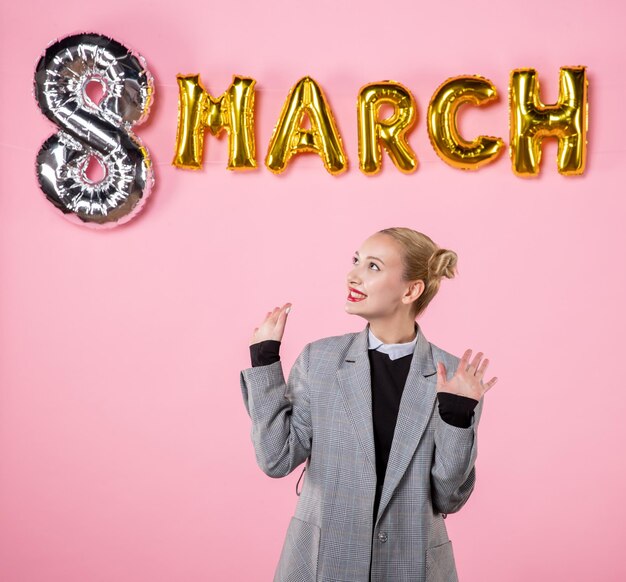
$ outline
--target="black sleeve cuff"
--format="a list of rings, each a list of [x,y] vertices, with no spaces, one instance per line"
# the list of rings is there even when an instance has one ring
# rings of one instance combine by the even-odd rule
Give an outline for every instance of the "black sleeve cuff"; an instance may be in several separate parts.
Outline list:
[[[252,365],[253,367],[267,365],[274,363],[280,360],[279,349],[281,342],[277,340],[265,340],[260,342],[250,345],[250,353]]]
[[[474,407],[478,404],[478,400],[467,397],[445,392],[438,392],[439,413],[443,421],[451,425],[462,428],[467,428],[471,426],[472,418],[474,414]]]

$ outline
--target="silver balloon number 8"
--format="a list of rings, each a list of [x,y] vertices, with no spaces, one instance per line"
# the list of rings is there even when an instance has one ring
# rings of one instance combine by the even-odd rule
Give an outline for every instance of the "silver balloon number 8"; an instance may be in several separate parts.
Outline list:
[[[132,53],[116,40],[97,34],[85,33],[65,37],[51,44],[43,53],[37,64],[34,79],[34,95],[42,111],[60,130],[44,142],[38,154],[36,166],[39,183],[48,200],[72,222],[95,228],[110,228],[129,221],[141,210],[150,194],[154,183],[153,171],[148,151],[131,131],[132,127],[146,120],[153,99],[154,83],[142,57]],[[102,171],[100,179],[91,179],[88,168],[98,161]],[[103,96],[99,99],[89,96],[95,82]]]

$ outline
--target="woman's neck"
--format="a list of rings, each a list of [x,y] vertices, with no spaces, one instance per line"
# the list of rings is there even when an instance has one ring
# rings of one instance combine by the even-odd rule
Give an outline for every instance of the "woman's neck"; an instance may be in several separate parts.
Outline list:
[[[370,331],[381,341],[385,344],[396,344],[412,342],[415,339],[417,331],[417,324],[414,320],[401,323],[393,322],[369,321]]]

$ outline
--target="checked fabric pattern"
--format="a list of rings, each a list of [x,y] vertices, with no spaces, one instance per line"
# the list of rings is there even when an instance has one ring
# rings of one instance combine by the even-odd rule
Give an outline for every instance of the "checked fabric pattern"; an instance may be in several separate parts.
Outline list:
[[[377,516],[372,517],[376,482],[375,457],[371,405],[371,386],[367,339],[369,323],[363,331],[325,338],[307,344],[297,358],[286,382],[281,361],[240,371],[240,383],[245,407],[252,421],[251,436],[258,465],[271,478],[285,477],[306,461],[307,471],[276,569],[274,582],[454,582],[458,581],[452,546],[444,522],[445,515],[458,512],[469,499],[476,483],[477,427],[482,413],[483,399],[476,405],[471,426],[462,429],[441,420],[436,403],[436,362],[443,361],[449,376],[453,376],[460,359],[428,342],[420,327],[407,381],[403,392]]]

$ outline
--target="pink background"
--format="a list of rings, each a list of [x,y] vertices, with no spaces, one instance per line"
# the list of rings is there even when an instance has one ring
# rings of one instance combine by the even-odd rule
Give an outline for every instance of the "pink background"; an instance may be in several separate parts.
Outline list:
[[[617,0],[420,3],[406,0],[395,2],[173,2],[167,7],[141,0],[89,3],[65,0],[54,3],[16,2],[4,10],[0,33],[1,84],[0,307],[0,579],[4,582],[270,581],[295,504],[298,469],[282,480],[272,480],[257,468],[239,384],[239,370],[249,366],[249,336],[268,310],[289,300],[294,304],[283,342],[282,356],[286,372],[308,340],[363,329],[366,321],[344,314],[345,282],[353,251],[376,229],[409,225],[459,253],[459,278],[443,282],[441,292],[419,322],[430,341],[460,356],[466,347],[484,351],[499,382],[486,398],[481,425],[476,490],[464,509],[446,520],[463,582],[624,580],[625,390],[622,375],[625,315],[624,140],[625,49],[624,8]],[[40,112],[31,93],[34,65],[49,41],[84,30],[109,35],[145,56],[156,83],[156,99],[147,124],[137,128],[155,163],[157,185],[143,213],[125,225],[104,233],[73,225],[57,214],[38,188],[33,164],[40,145],[56,129]],[[495,83],[501,99],[487,109],[467,108],[460,116],[464,135],[500,135],[508,145],[507,81],[512,68],[537,68],[546,104],[556,100],[559,66],[588,65],[590,122],[587,171],[580,177],[563,177],[556,170],[556,141],[545,142],[541,177],[532,181],[514,176],[507,153],[475,174],[459,171],[440,162],[427,139],[425,112],[432,93],[449,76],[480,73]],[[176,73],[199,73],[211,94],[220,95],[236,73],[257,79],[256,129],[258,169],[248,174],[227,172],[227,139],[206,138],[204,170],[193,172],[172,168],[177,117]],[[395,79],[414,92],[420,115],[410,139],[421,164],[415,175],[401,175],[385,157],[382,174],[368,178],[357,169],[356,96],[363,83]],[[325,89],[351,164],[345,175],[331,177],[314,154],[297,155],[280,177],[263,166],[271,133],[290,87],[307,74]]]

